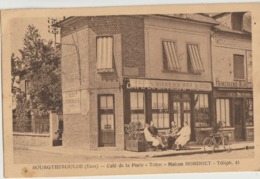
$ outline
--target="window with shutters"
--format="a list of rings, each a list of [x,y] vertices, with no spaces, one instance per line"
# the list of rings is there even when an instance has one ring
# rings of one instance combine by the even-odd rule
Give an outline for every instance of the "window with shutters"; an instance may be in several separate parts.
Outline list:
[[[173,71],[180,71],[181,69],[177,56],[176,50],[175,43],[170,41],[163,41],[163,45],[164,59],[164,70]]]
[[[97,71],[100,72],[114,72],[113,63],[113,37],[109,36],[100,36],[102,37],[97,37]]]
[[[204,72],[204,68],[200,54],[199,46],[195,44],[188,44],[187,49],[188,47],[188,68],[190,72],[197,74],[202,74],[200,73]]]

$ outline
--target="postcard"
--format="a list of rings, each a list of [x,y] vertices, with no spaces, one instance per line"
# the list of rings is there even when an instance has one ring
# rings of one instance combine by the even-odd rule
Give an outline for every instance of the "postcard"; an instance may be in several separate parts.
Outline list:
[[[259,70],[260,22],[258,14],[260,7],[258,3],[244,3],[230,4],[219,4],[111,7],[62,9],[21,9],[1,11],[2,51],[3,127],[4,151],[4,169],[5,177],[50,177],[116,175],[154,174],[259,171],[259,125],[257,105],[259,106],[258,82]]]

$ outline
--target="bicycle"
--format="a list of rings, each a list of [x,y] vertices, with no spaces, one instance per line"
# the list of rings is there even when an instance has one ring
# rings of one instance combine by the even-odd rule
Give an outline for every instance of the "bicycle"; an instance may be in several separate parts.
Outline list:
[[[229,138],[227,134],[226,136],[226,134],[222,132],[217,132],[219,133],[214,133],[207,137],[203,140],[203,145],[204,151],[210,151],[214,152],[215,150],[215,148],[219,148],[219,147],[221,143],[223,147],[226,152],[230,152],[231,150],[230,144],[229,142]]]

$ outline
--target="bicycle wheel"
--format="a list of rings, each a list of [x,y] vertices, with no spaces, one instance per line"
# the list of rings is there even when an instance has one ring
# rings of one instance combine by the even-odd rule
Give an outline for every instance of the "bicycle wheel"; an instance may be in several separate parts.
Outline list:
[[[215,149],[215,145],[212,137],[206,137],[203,141],[203,147],[204,151],[212,151],[212,153]]]
[[[223,137],[222,141],[223,139],[222,143],[223,142],[222,144],[226,152],[230,152],[231,151],[230,142],[229,144],[229,139],[227,137]]]

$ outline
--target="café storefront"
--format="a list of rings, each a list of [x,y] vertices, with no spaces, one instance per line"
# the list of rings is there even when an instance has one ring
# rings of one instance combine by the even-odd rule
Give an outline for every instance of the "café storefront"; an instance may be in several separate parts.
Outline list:
[[[180,81],[167,80],[149,79],[124,79],[124,119],[125,119],[124,123],[126,124],[132,121],[134,122],[139,121],[143,127],[146,122],[154,121],[155,125],[159,130],[161,132],[168,130],[171,126],[171,121],[175,121],[175,123],[179,128],[183,127],[183,122],[187,121],[191,128],[192,133],[191,138],[192,141],[201,142],[200,131],[208,130],[211,129],[212,110],[212,83],[208,82]]]
[[[230,133],[230,138],[236,141],[254,140],[254,132],[253,109],[253,100],[252,83],[239,81],[229,82],[225,82],[217,81],[213,90],[213,94],[216,112],[215,110],[217,121],[222,121],[223,126],[226,131]]]

